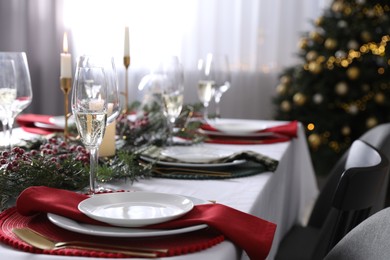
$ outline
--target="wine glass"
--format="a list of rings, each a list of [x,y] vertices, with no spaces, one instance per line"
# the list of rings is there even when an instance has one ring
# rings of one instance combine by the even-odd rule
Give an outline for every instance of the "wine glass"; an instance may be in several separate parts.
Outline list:
[[[216,119],[221,117],[220,107],[220,103],[222,95],[230,88],[231,84],[230,85],[231,80],[228,59],[229,58],[225,55],[212,54],[211,63],[211,67],[213,71],[214,69],[214,77],[215,81],[214,90],[215,111],[215,115]]]
[[[214,87],[216,83],[215,80],[215,72],[212,66],[212,55],[210,54],[206,56],[206,60],[202,59],[201,58],[198,62],[198,70],[199,76],[197,90],[199,100],[202,102],[204,109],[203,115],[203,119],[207,121],[208,117],[208,107],[211,100],[214,94],[215,89]]]
[[[161,66],[161,70],[164,80],[162,86],[162,95],[164,107],[164,114],[167,118],[169,130],[168,145],[173,145],[173,131],[176,120],[179,116],[181,112],[183,104],[184,86],[184,81],[183,70],[178,58],[177,56],[172,56],[162,62]]]
[[[15,118],[20,112],[30,105],[33,96],[32,92],[31,83],[26,54],[23,52],[0,52],[0,110],[1,114],[0,118],[4,128],[8,133],[5,137],[8,143],[6,145],[10,150],[12,147],[12,131]]]
[[[10,115],[6,108],[11,105],[12,101],[16,98],[16,85],[15,66],[13,60],[0,60],[0,119],[2,123],[3,137],[0,146],[6,149],[10,148],[9,147],[10,141],[8,134],[9,134],[8,129],[8,119]]]
[[[97,184],[98,149],[102,141],[106,127],[107,121],[108,104],[107,95],[107,79],[105,73],[104,68],[93,65],[87,56],[83,56],[78,59],[72,93],[72,111],[75,118],[76,125],[82,141],[84,145],[90,153],[90,182],[89,193],[92,194],[99,192]]]

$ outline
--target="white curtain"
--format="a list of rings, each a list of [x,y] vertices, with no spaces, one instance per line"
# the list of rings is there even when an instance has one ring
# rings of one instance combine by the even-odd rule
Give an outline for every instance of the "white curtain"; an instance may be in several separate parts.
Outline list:
[[[130,26],[130,42],[131,64],[129,72],[131,101],[137,99],[137,86],[152,64],[164,56],[170,54],[177,55],[182,62],[185,72],[185,103],[197,103],[195,67],[198,59],[205,56],[209,52],[216,52],[228,55],[232,72],[232,88],[221,98],[222,117],[251,118],[271,118],[273,111],[271,98],[274,94],[274,88],[277,83],[277,76],[284,67],[296,63],[297,43],[302,33],[311,29],[311,21],[321,15],[323,8],[328,6],[330,0],[166,0],[64,0],[60,1],[42,0],[0,0],[0,51],[9,50],[17,46],[18,50],[25,48],[29,57],[41,57],[43,60],[34,60],[30,65],[32,76],[37,78],[44,77],[43,83],[33,81],[35,93],[34,100],[40,104],[48,104],[34,106],[35,113],[61,113],[62,92],[57,91],[59,74],[59,56],[62,46],[62,33],[68,31],[73,63],[80,54],[93,54],[114,56],[116,60],[120,83],[123,88],[125,70],[123,65],[124,27]],[[26,10],[22,14],[24,22],[19,23],[20,13],[19,7],[14,6],[15,1]],[[52,102],[43,97],[49,93],[56,101]],[[21,27],[17,37],[7,38],[7,34],[13,35]],[[7,28],[3,25],[9,20],[13,21]],[[43,39],[37,35],[45,35],[47,39]]]

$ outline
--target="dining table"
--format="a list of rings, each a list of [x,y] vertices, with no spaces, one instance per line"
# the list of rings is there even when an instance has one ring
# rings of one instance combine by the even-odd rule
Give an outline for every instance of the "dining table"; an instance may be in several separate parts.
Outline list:
[[[198,179],[153,177],[138,180],[133,182],[118,181],[110,185],[117,189],[129,191],[140,191],[165,193],[182,195],[207,201],[213,201],[277,224],[270,252],[267,259],[273,259],[278,248],[279,243],[288,230],[296,223],[305,224],[318,193],[318,189],[314,170],[312,164],[304,126],[298,122],[297,136],[280,142],[260,143],[231,144],[211,142],[196,144],[196,146],[210,149],[227,150],[233,152],[252,151],[269,157],[279,162],[274,172],[268,171],[232,178],[202,178]],[[229,240],[225,240],[209,248],[192,253],[175,256],[159,258],[169,260],[190,260],[201,259],[226,260],[249,259],[245,252]],[[63,260],[88,260],[92,257],[36,254],[21,251],[7,245],[0,243],[0,259],[25,260],[46,260],[50,259]],[[239,119],[243,122],[254,121],[267,125],[276,126],[287,122],[282,122],[270,120],[257,120]],[[14,135],[27,135],[19,128],[14,130]],[[234,223],[226,223],[226,225],[234,225]]]

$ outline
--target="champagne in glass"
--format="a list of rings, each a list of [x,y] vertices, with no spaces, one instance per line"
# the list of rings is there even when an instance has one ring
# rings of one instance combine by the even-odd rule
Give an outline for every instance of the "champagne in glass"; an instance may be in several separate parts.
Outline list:
[[[32,100],[32,92],[31,83],[26,54],[23,52],[0,52],[0,59],[1,65],[9,68],[4,70],[5,72],[0,80],[0,109],[2,113],[1,119],[4,125],[8,124],[8,138],[9,142],[8,147],[12,149],[12,131],[15,117],[27,107],[29,106]],[[12,64],[7,66],[6,64]]]
[[[92,194],[99,192],[100,188],[97,184],[98,149],[102,141],[106,127],[107,119],[107,80],[105,74],[104,69],[100,67],[95,67],[88,62],[88,57],[82,56],[77,63],[76,72],[72,93],[72,111],[75,118],[76,125],[82,141],[84,145],[88,150],[90,154],[90,182],[89,193]]]

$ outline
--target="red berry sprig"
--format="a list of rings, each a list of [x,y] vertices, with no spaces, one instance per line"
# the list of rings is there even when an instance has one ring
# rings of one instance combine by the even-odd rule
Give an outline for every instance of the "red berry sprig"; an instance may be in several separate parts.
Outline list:
[[[34,160],[38,160],[45,161],[48,163],[54,163],[57,165],[57,169],[61,167],[61,162],[68,160],[74,160],[79,161],[86,165],[89,163],[89,153],[82,145],[68,144],[63,141],[59,140],[55,138],[50,138],[47,143],[41,145],[38,150],[34,150],[26,151],[22,148],[18,147],[14,147],[10,152],[6,151],[2,152],[0,156],[0,168],[9,171],[17,171],[19,166],[22,164],[26,165],[30,165],[34,163]]]

